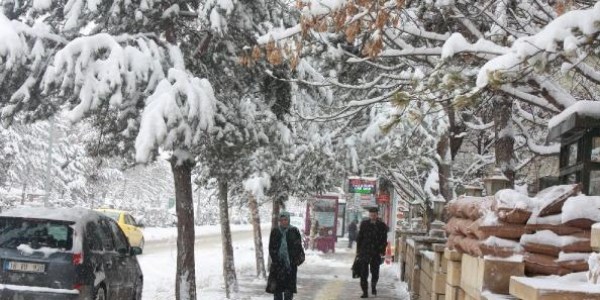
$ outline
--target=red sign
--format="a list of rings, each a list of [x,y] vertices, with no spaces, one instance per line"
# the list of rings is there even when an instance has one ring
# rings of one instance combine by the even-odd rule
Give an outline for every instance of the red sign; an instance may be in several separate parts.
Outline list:
[[[388,194],[379,194],[376,199],[378,203],[389,203],[390,201],[390,195]]]

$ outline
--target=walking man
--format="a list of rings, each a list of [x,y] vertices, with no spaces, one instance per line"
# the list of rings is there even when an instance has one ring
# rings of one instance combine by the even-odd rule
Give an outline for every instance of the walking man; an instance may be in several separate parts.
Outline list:
[[[274,300],[293,300],[293,293],[297,293],[296,281],[297,277],[297,267],[304,262],[305,256],[300,233],[297,228],[289,224],[290,216],[289,212],[281,212],[279,218],[279,226],[271,231],[269,243],[269,253],[271,260],[271,264],[266,291],[274,294]]]
[[[348,237],[349,241],[348,248],[352,248],[352,245],[353,243],[356,239],[357,237],[358,221],[356,218],[349,224],[348,229]]]
[[[369,218],[361,222],[357,239],[357,257],[360,262],[360,282],[363,293],[361,298],[368,298],[368,281],[369,269],[371,274],[371,289],[372,295],[377,295],[376,287],[379,277],[379,268],[382,261],[382,256],[384,256],[387,243],[387,238],[388,226],[378,218],[378,208],[369,208]]]

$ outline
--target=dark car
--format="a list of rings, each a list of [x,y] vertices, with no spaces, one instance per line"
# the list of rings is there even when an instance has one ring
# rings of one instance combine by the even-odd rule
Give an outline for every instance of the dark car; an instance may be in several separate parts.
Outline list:
[[[143,277],[136,256],[142,249],[129,246],[127,239],[115,221],[95,211],[76,208],[17,208],[0,213],[0,299],[44,300],[59,299],[80,299],[140,300],[142,295]]]

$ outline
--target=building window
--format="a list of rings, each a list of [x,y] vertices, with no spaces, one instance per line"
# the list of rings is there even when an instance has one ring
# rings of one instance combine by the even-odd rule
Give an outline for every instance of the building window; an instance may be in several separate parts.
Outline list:
[[[600,195],[600,170],[594,170],[590,172],[589,192],[589,195]]]
[[[578,143],[576,142],[573,143],[567,146],[567,166],[572,166],[576,164],[578,160]]]
[[[590,161],[593,162],[600,162],[600,137],[593,137],[592,142],[592,147]]]

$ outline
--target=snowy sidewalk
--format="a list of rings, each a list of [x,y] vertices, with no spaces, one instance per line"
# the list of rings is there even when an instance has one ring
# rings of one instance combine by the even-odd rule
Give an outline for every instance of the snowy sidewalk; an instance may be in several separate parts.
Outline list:
[[[354,259],[354,251],[344,247],[348,242],[342,239],[337,244],[336,253],[323,254],[318,252],[308,251],[305,262],[298,270],[298,294],[293,298],[299,300],[339,300],[359,299],[362,292],[360,288],[359,279],[352,279],[350,268]],[[406,290],[406,285],[400,282],[397,274],[398,264],[382,264],[380,272],[380,279],[378,285],[378,296],[369,295],[369,299],[398,300],[410,299]],[[273,299],[273,295],[265,293],[265,281],[242,273],[239,278],[240,291],[234,298],[241,300],[268,300]]]

